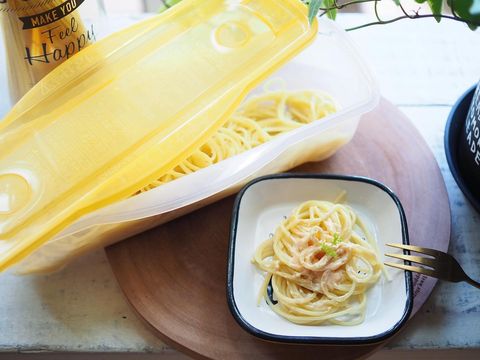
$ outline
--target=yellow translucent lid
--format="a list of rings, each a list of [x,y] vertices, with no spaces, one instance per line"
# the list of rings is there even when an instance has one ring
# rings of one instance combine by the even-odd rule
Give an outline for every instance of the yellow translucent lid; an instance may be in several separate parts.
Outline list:
[[[154,17],[115,34],[83,50],[49,74],[26,95],[0,123],[0,271],[27,256],[60,230],[87,213],[129,196],[159,177],[169,168],[188,156],[220,127],[249,91],[308,44],[316,35],[316,24],[309,26],[306,7],[298,0],[186,0],[162,15]]]

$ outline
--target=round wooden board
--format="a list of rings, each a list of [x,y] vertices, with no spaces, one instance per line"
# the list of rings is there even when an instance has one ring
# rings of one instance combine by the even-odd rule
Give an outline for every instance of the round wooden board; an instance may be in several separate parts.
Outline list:
[[[363,346],[312,346],[279,344],[262,341],[247,333],[237,324],[228,309],[226,299],[226,284],[227,252],[233,196],[162,226],[107,248],[106,252],[113,270],[124,293],[137,313],[166,342],[181,351],[198,358],[226,359],[285,359],[306,358],[351,359],[364,358],[380,348],[383,344]],[[424,140],[410,121],[389,102],[382,100],[379,106],[372,112],[364,117],[353,141],[328,160],[320,163],[308,163],[292,171],[295,172],[332,173],[368,176],[383,182],[395,191],[402,202],[406,212],[411,243],[447,251],[450,235],[450,213],[448,197],[443,179],[434,157]],[[415,278],[415,290],[414,313],[421,306],[430,293],[435,283],[433,278]]]

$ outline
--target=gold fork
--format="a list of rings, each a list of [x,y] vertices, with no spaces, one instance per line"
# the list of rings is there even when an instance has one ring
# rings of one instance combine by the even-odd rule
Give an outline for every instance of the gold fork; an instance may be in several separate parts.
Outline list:
[[[465,281],[471,285],[480,288],[480,283],[473,280],[465,273],[458,262],[450,255],[440,251],[432,249],[409,245],[397,244],[385,244],[388,246],[411,251],[431,256],[431,258],[409,255],[386,253],[386,256],[416,263],[427,266],[428,268],[418,266],[414,266],[397,263],[386,262],[383,264],[393,267],[422,274],[451,282],[458,282]]]

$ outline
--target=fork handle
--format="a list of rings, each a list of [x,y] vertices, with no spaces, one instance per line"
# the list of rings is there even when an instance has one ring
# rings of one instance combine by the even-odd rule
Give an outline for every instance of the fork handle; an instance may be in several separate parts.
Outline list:
[[[480,289],[480,283],[475,281],[469,277],[467,276],[465,280],[467,283],[475,287]]]

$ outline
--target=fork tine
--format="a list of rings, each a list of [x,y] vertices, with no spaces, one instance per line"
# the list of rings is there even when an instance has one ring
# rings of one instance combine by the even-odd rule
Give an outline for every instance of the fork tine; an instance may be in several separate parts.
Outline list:
[[[396,263],[384,262],[385,265],[392,267],[398,268],[404,270],[415,272],[427,275],[433,277],[437,278],[439,277],[437,272],[433,270],[425,268],[415,266],[407,265]]]
[[[425,254],[436,257],[440,257],[444,255],[445,254],[437,250],[426,248],[411,245],[397,244],[393,244],[387,243],[386,245],[391,247],[408,250],[416,252]]]
[[[429,266],[435,269],[435,265],[438,263],[435,259],[416,256],[407,255],[399,254],[386,253],[385,256],[386,256],[398,259],[409,261],[420,264]]]

